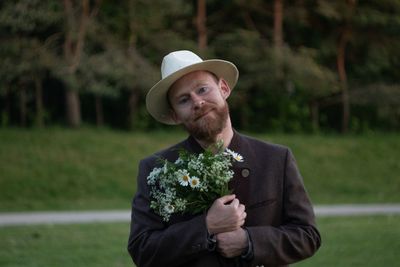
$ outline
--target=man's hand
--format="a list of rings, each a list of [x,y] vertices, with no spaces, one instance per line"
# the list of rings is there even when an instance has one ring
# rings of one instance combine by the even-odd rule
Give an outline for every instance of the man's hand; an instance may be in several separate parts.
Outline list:
[[[242,228],[240,228],[234,231],[222,233],[216,235],[217,245],[217,251],[223,256],[227,258],[230,258],[238,256],[245,252],[248,247],[248,237],[245,230]]]
[[[244,224],[246,216],[245,207],[243,204],[240,204],[238,199],[233,195],[228,195],[217,199],[214,202],[208,211],[206,219],[207,228],[210,234],[216,234],[220,233],[233,231],[238,229]]]

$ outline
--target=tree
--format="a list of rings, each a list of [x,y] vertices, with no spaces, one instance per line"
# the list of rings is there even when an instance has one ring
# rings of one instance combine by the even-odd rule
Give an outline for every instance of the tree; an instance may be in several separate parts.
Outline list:
[[[232,1],[202,0],[189,1],[179,0],[122,0],[117,3],[110,0],[76,0],[20,0],[0,2],[0,56],[3,64],[0,70],[0,101],[3,125],[9,122],[25,125],[51,123],[63,118],[65,114],[59,107],[68,106],[67,118],[68,124],[78,126],[82,118],[91,120],[93,113],[97,125],[106,124],[142,129],[162,127],[151,119],[144,107],[146,91],[160,78],[158,68],[163,56],[175,49],[193,50],[205,58],[223,58],[234,62],[239,67],[240,77],[235,93],[230,98],[230,106],[236,126],[248,130],[280,129],[286,131],[300,131],[310,129],[354,130],[367,125],[399,129],[400,125],[396,103],[400,72],[400,2],[395,0],[367,1],[343,0],[339,1],[317,0]],[[89,110],[85,107],[80,111],[80,102],[93,104]],[[58,92],[66,93],[60,98]]]
[[[84,0],[76,2],[72,0],[64,0],[65,22],[64,58],[67,65],[65,72],[65,80],[67,80],[66,99],[67,122],[72,127],[78,127],[81,123],[81,118],[79,94],[75,79],[76,72],[80,64],[85,43],[85,40],[90,21],[97,15],[100,4],[100,0],[96,0],[92,6],[90,0]]]
[[[395,81],[396,64],[396,58],[399,58],[399,53],[395,47],[399,42],[399,30],[400,22],[398,15],[400,11],[400,3],[397,1],[364,1],[348,0],[336,2],[319,0],[318,3],[317,13],[322,16],[321,20],[323,23],[324,28],[321,32],[330,33],[330,36],[323,36],[325,40],[336,43],[335,50],[327,51],[330,45],[324,42],[326,54],[335,55],[336,67],[341,86],[342,120],[342,132],[347,132],[349,128],[350,120],[352,116],[350,111],[351,101],[358,101],[353,96],[352,90],[359,90],[364,87],[368,95],[367,89],[371,83],[379,84],[386,83],[391,87]],[[383,88],[381,85],[376,88]]]
[[[96,80],[105,82],[107,89],[102,91],[112,92],[112,95],[128,95],[123,98],[127,116],[125,126],[131,130],[141,124],[137,121],[142,107],[141,102],[146,90],[154,84],[158,78],[158,72],[151,62],[147,59],[139,49],[140,43],[145,39],[152,36],[146,36],[150,33],[148,29],[157,28],[162,26],[159,16],[147,16],[151,6],[164,5],[163,1],[150,3],[151,5],[146,1],[134,0],[121,1],[121,5],[116,6],[113,1],[105,2],[101,9],[97,23],[96,31],[91,34],[91,38],[95,43],[96,50],[101,50],[101,52],[93,53],[94,59],[104,61],[93,64],[98,66],[101,65],[101,68],[95,68],[95,72],[100,72]],[[146,40],[146,47],[150,47],[151,42]],[[165,8],[160,8],[160,12],[165,12]],[[101,96],[109,96],[109,93],[103,94],[102,92]],[[98,92],[94,94],[98,100]],[[101,36],[100,40],[97,36]]]
[[[206,0],[197,0],[197,12],[196,23],[198,35],[198,47],[200,52],[203,52],[207,47],[207,38],[206,13],[206,9],[207,11],[206,4]]]
[[[27,104],[29,100],[29,95],[34,94],[35,110],[35,117],[34,121],[36,126],[41,127],[44,125],[44,110],[42,97],[42,82],[49,67],[49,60],[53,55],[46,45],[46,38],[41,37],[52,27],[60,22],[59,10],[56,5],[52,6],[50,1],[29,0],[22,0],[15,2],[8,2],[3,5],[0,12],[0,28],[2,32],[1,55],[3,63],[0,73],[3,91],[7,96],[13,90],[18,92],[19,98],[20,124],[25,127],[28,122],[28,113]],[[7,100],[5,116],[9,117],[11,103]],[[31,92],[31,87],[36,88]]]

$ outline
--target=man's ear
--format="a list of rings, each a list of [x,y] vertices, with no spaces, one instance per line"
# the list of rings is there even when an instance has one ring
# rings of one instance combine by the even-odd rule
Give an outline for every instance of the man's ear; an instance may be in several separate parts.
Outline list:
[[[219,85],[221,92],[222,95],[225,100],[230,96],[231,90],[231,89],[226,81],[222,78],[221,78],[219,82]]]

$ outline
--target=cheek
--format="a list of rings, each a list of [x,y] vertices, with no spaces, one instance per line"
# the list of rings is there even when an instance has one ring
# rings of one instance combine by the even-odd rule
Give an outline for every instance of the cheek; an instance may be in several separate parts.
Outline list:
[[[188,119],[190,116],[190,109],[188,108],[177,108],[179,109],[175,109],[176,118],[180,120],[180,121],[184,121],[188,120]]]
[[[219,91],[215,90],[213,95],[211,96],[213,100],[213,102],[219,103],[223,102],[221,103],[225,102],[225,98],[226,99],[222,91]]]

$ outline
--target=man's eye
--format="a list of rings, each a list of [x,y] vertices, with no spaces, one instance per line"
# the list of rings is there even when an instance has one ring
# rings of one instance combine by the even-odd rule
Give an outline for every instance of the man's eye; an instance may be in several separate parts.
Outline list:
[[[188,98],[186,97],[182,98],[181,97],[178,101],[178,104],[184,104],[188,102]]]
[[[208,88],[206,87],[203,87],[199,88],[198,92],[199,94],[204,93],[208,91]]]

